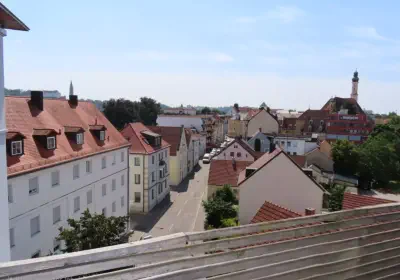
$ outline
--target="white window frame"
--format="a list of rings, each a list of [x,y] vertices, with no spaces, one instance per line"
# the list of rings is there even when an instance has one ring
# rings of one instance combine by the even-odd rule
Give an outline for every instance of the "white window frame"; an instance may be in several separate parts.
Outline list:
[[[61,207],[60,205],[55,207],[53,209],[53,225],[61,221]],[[58,213],[58,218],[57,216]]]
[[[76,136],[76,142],[78,145],[82,145],[83,143],[83,133],[77,133]]]
[[[33,218],[30,221],[30,225],[31,237],[32,237],[38,234],[39,232],[40,234],[40,216],[37,216]],[[32,228],[33,224],[34,226],[33,221],[34,221],[37,220],[37,229],[34,233],[32,230],[33,226]]]
[[[140,203],[141,201],[141,193],[139,192],[135,192],[134,195],[134,202],[136,203]],[[138,197],[137,195],[138,193]]]
[[[112,191],[115,191],[116,189],[116,180],[114,177],[112,180]]]
[[[13,191],[12,184],[8,184],[8,203],[13,203],[14,201],[13,195]]]
[[[86,168],[86,173],[88,174],[92,173],[92,161],[90,160],[86,160],[85,166]]]
[[[59,186],[60,184],[60,174],[59,170],[56,170],[51,172],[51,183],[52,187]]]
[[[116,211],[116,202],[114,202],[116,201],[112,202],[112,213],[115,213]]]
[[[113,158],[112,165],[115,165],[116,163],[116,153],[113,153]]]
[[[124,186],[125,184],[125,174],[122,174],[121,177],[121,186]]]
[[[22,148],[22,140],[18,141],[12,141],[11,144],[11,155],[13,156],[22,154],[23,149]]]
[[[99,134],[99,137],[100,141],[105,141],[105,131],[103,130],[101,130]]]
[[[92,204],[92,200],[93,202],[92,197],[93,193],[92,195],[92,190],[90,190],[86,192],[88,193],[86,194],[87,198],[87,205],[88,205]]]
[[[73,180],[80,178],[80,171],[79,164],[75,164],[74,166],[73,164]]]
[[[104,184],[102,184],[102,197],[106,196],[107,194],[107,186],[104,182]]]
[[[50,136],[52,137],[47,137],[47,149],[52,150],[50,149],[55,149],[56,147],[56,137],[54,136]]]
[[[14,228],[10,228],[9,230],[10,242],[10,248],[14,247],[15,245],[15,230]]]
[[[78,212],[79,210],[80,212],[80,196],[78,196],[74,198],[74,213]]]
[[[121,162],[124,162],[125,157],[124,152],[125,151],[121,151]]]
[[[102,214],[105,216],[107,216],[107,210],[105,206],[102,210]]]
[[[36,177],[30,178],[29,181],[29,195],[35,195],[39,193],[39,179],[36,175]],[[31,182],[33,182],[33,180],[36,180],[36,188],[32,188],[31,190]]]
[[[104,155],[102,158],[102,169],[105,169],[106,167],[106,158]]]
[[[140,166],[140,158],[139,157],[135,157],[134,160],[134,165],[136,166]]]
[[[124,207],[125,201],[124,196],[122,196],[121,199],[121,208]]]
[[[134,177],[135,175],[134,180],[135,178],[135,184],[140,184],[140,178],[141,180],[140,175],[141,174],[135,174]]]

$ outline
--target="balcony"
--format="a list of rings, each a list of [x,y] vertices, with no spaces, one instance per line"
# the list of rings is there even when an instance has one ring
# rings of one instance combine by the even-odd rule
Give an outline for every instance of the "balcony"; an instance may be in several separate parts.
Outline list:
[[[131,243],[91,250],[42,258],[5,263],[0,268],[0,279],[57,279],[83,276],[79,279],[223,279],[231,280],[256,279],[400,279],[400,203],[393,203],[350,210],[257,224],[199,232],[179,233]]]

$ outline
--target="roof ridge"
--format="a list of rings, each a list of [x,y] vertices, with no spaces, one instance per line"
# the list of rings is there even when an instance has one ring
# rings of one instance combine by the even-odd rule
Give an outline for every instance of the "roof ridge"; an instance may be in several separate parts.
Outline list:
[[[290,209],[274,203],[266,200],[265,202],[269,203],[284,210],[286,210],[295,214],[300,215],[298,216],[303,216],[303,215],[297,212]]]

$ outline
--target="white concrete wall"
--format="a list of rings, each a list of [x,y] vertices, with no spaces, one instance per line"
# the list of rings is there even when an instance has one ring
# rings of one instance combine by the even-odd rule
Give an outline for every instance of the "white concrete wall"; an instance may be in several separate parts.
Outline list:
[[[284,151],[291,154],[292,156],[295,152],[297,156],[298,155],[303,155],[310,151],[314,149],[318,146],[316,142],[312,142],[306,141],[309,139],[304,139],[285,137],[275,137],[275,143],[279,145]],[[290,147],[288,143],[288,142],[290,142]]]
[[[179,127],[183,125],[186,128],[190,128],[194,127],[195,128],[199,131],[203,131],[203,121],[200,117],[184,116],[172,116],[162,115],[157,117],[157,124],[160,126],[168,126]]]
[[[278,133],[279,131],[279,125],[277,121],[267,112],[263,110],[256,115],[248,122],[247,133],[247,137],[250,137],[257,132],[261,128],[262,133]]]
[[[231,153],[234,153],[234,156],[235,160],[240,161],[253,161],[255,160],[253,156],[246,151],[241,145],[234,143],[228,147],[219,154],[218,156],[214,157],[214,159],[223,160],[231,160],[232,158]],[[238,153],[242,153],[240,157],[238,157]]]
[[[26,174],[9,178],[8,183],[12,189],[13,202],[8,204],[9,208],[9,226],[14,229],[15,246],[11,247],[11,259],[16,260],[29,258],[40,249],[40,255],[44,256],[53,251],[54,240],[58,235],[60,226],[67,227],[67,218],[78,219],[83,211],[87,208],[92,212],[102,214],[102,209],[106,208],[107,216],[120,216],[127,215],[128,204],[128,152],[127,148],[104,153]],[[30,219],[40,215],[40,232],[31,237]],[[29,178],[38,177],[39,183],[39,193],[29,196]],[[51,185],[51,173],[56,170],[60,171],[60,184],[56,186]],[[59,205],[61,209],[61,220],[53,225],[53,208]],[[73,167],[79,163],[80,177],[73,180]],[[74,213],[74,199],[80,196],[80,210]],[[92,161],[92,173],[86,173],[86,160]],[[92,203],[87,205],[87,194],[88,190],[92,190]],[[102,159],[105,155],[107,164],[106,168],[102,170]],[[105,196],[102,195],[102,184],[107,185],[107,192]],[[112,192],[112,179],[116,179],[116,190]],[[116,212],[112,213],[112,202],[116,202]],[[122,176],[124,176],[124,185],[121,185]],[[115,154],[115,165],[111,165]],[[121,205],[122,196],[125,204]],[[121,161],[121,153],[123,153],[123,161]]]
[[[306,208],[310,207],[316,209],[316,213],[321,213],[323,198],[323,191],[300,169],[291,162],[285,155],[281,153],[263,168],[255,173],[239,186],[240,195],[239,204],[239,220],[241,225],[248,224],[266,200],[299,213],[304,214]]]

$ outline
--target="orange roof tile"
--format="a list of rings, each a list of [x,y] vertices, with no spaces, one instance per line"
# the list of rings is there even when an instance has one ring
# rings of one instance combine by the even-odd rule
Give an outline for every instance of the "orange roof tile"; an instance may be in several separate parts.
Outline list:
[[[247,161],[236,161],[236,167],[234,167],[232,160],[212,160],[210,164],[208,183],[208,185],[214,185],[221,186],[227,184],[233,187],[237,187],[238,177],[239,173],[253,162]]]
[[[291,210],[282,207],[267,201],[265,201],[265,202],[260,208],[254,217],[251,221],[251,223],[256,223],[272,221],[286,219],[292,218],[301,217],[302,215]]]
[[[170,147],[170,143],[169,145],[163,138],[160,147],[153,147],[152,145],[148,144],[146,139],[142,134],[143,132],[154,133],[143,124],[139,122],[134,123],[130,123],[120,132],[131,144],[130,153],[139,154],[150,154],[165,148]]]
[[[306,161],[306,157],[303,155],[289,155],[299,166],[303,168],[304,166],[305,168]]]
[[[97,108],[93,103],[89,102],[79,101],[78,106],[72,108],[66,99],[43,99],[43,112],[29,103],[30,97],[5,97],[6,120],[6,124],[8,131],[17,132],[25,136],[24,143],[24,154],[20,156],[7,156],[8,175],[16,175],[32,171],[79,158],[100,153],[130,145],[117,130]],[[51,151],[46,149],[40,144],[36,142],[33,136],[34,132],[43,134],[52,131],[56,134],[57,140],[57,148]],[[85,129],[84,136],[84,143],[80,145],[70,142],[65,134],[65,127],[81,127]],[[98,141],[89,131],[89,126],[97,123],[104,125],[107,129],[106,139],[103,143]]]
[[[388,200],[371,196],[365,195],[360,195],[352,193],[347,192],[344,194],[343,205],[343,210],[353,209],[361,207],[375,205],[387,203],[392,203],[396,201],[394,201]]]
[[[147,128],[156,133],[161,135],[164,140],[168,142],[171,146],[170,151],[170,155],[172,156],[176,156],[177,152],[179,149],[181,140],[182,128],[183,127],[179,127],[159,126],[147,126]]]

